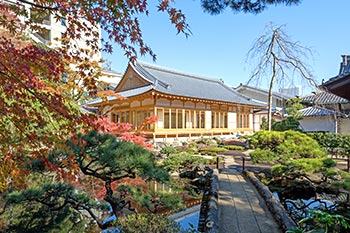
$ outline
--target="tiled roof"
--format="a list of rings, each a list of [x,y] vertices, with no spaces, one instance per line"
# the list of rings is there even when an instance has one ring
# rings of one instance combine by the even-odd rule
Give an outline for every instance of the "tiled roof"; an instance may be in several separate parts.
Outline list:
[[[148,86],[144,86],[132,89],[119,92],[117,93],[120,95],[127,98],[130,97],[145,93],[153,89],[152,85],[146,85]],[[102,102],[102,99],[100,98],[96,98],[84,104],[89,105],[91,105],[98,104]],[[116,99],[118,98],[115,96],[107,96],[107,101],[117,100]]]
[[[260,88],[247,85],[240,84],[239,86],[234,88],[236,91],[243,90],[245,89],[254,91],[266,94],[267,96],[269,93],[269,91],[265,89]],[[288,99],[293,98],[293,96],[287,95],[286,95],[282,93],[273,92],[273,97],[283,99]]]
[[[152,83],[154,89],[162,93],[180,96],[220,101],[244,104],[258,106],[262,106],[262,104],[258,103],[239,93],[223,83],[221,80],[214,79],[210,79],[180,72],[138,61],[130,64],[144,79]]]
[[[324,104],[324,105],[331,104],[344,104],[349,103],[349,101],[343,98],[328,92],[318,92],[318,93],[306,96],[301,98],[302,103],[307,104],[312,104],[310,105],[319,104],[317,105]]]
[[[307,117],[324,116],[330,116],[335,114],[335,111],[333,110],[328,109],[319,107],[309,107],[307,108],[301,109],[300,111],[302,115],[302,117]]]
[[[329,80],[321,84],[325,86],[326,86],[338,80],[350,75],[350,56],[348,55],[342,55],[342,62],[340,63],[340,67],[338,75],[329,79]]]

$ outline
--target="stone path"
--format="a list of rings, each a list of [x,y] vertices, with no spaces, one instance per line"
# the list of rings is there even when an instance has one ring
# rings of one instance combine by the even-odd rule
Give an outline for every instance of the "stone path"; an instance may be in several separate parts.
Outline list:
[[[223,169],[220,169],[219,176],[219,202],[218,200],[219,208],[219,233],[280,233],[282,232],[267,207],[264,200],[261,197],[253,185],[241,175],[241,173],[237,168],[233,156],[225,156],[224,158],[225,164]]]

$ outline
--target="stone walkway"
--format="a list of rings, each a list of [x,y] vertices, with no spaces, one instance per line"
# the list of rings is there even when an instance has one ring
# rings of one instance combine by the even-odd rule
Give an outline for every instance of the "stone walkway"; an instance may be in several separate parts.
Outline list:
[[[219,202],[218,200],[219,208],[219,233],[280,233],[282,232],[267,207],[264,200],[260,196],[253,185],[242,176],[240,171],[237,168],[233,156],[225,156],[224,159],[225,164],[223,169],[220,169],[219,178]]]

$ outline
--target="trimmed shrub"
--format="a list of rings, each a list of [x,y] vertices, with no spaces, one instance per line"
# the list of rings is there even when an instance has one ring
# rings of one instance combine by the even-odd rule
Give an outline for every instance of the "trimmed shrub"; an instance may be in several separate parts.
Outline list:
[[[284,140],[283,136],[284,132],[270,131],[259,131],[249,138],[249,144],[252,149],[254,149],[259,148],[265,150],[263,149],[274,151],[276,151],[277,146],[281,144]]]
[[[197,166],[209,164],[210,160],[199,156],[195,156],[191,154],[184,152],[181,153],[168,155],[170,156],[164,159],[163,163],[163,167],[167,170],[171,172],[185,170],[191,170],[195,167]]]
[[[329,158],[326,158],[322,160],[323,164],[323,166],[327,168],[336,167],[337,164],[336,163],[333,159]]]
[[[172,154],[173,154],[177,153],[177,149],[174,147],[170,146],[166,146],[164,147],[160,150],[160,154],[168,156]]]
[[[322,160],[318,159],[310,158],[301,158],[303,159],[294,160],[288,163],[288,166],[292,168],[294,171],[298,171],[304,173],[310,173],[319,172],[323,166],[323,164]]]
[[[272,124],[272,129],[275,131],[284,131],[291,130],[298,131],[298,129],[300,124],[298,120],[293,117],[287,117],[287,118],[279,122],[274,122],[273,126]]]
[[[320,146],[317,142],[310,137],[303,133],[294,131],[284,131],[283,134],[284,140],[281,144],[277,146],[277,153],[282,154],[281,158],[284,163],[290,159],[307,158],[321,158],[327,155],[326,151],[322,148]]]
[[[249,154],[253,163],[259,163],[259,161],[271,162],[276,160],[277,156],[276,155],[273,151],[267,150],[263,150],[259,148],[258,148]]]
[[[227,145],[222,148],[224,148],[228,150],[245,150],[245,147],[243,146],[231,145]]]
[[[141,232],[164,232],[175,233],[180,232],[180,225],[173,220],[170,219],[165,216],[162,216],[154,214],[131,214],[133,215],[128,215],[124,217],[118,218],[117,222],[117,226],[120,228],[120,232],[128,233]]]
[[[255,148],[257,152],[255,152],[251,155],[254,157],[255,162],[262,161],[271,161],[271,159],[275,159],[282,163],[286,163],[292,159],[309,158],[322,158],[327,155],[326,151],[322,148],[320,146],[315,140],[303,133],[289,130],[289,131],[280,132],[270,131],[272,132],[264,131],[258,132],[251,137],[250,142],[253,148]],[[258,153],[264,153],[259,156]]]
[[[203,148],[199,148],[199,153],[204,154],[202,155],[208,154],[206,155],[211,155],[215,156],[219,153],[223,153],[228,151],[228,150],[222,147],[201,147]]]
[[[285,175],[289,170],[288,166],[280,164],[276,165],[275,165],[271,167],[271,172],[272,176],[277,177],[281,177]]]

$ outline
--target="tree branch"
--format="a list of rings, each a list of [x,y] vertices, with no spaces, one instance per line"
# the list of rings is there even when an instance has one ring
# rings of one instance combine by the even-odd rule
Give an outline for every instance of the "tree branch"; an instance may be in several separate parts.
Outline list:
[[[33,2],[25,0],[17,0],[17,1],[22,3],[27,4],[33,7],[45,10],[53,11],[57,11],[60,9],[57,7],[51,7],[39,5]]]

